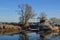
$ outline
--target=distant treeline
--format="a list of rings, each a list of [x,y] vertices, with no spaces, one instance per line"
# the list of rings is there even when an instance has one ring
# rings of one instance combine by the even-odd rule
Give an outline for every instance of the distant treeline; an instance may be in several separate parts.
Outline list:
[[[20,24],[19,23],[15,23],[11,22],[12,23],[5,22],[1,22],[2,24],[6,24],[11,25],[20,26]]]
[[[10,25],[21,26],[23,25],[21,23],[11,22],[12,23],[4,22],[0,22],[0,23]],[[29,22],[30,25],[36,25],[40,22]]]

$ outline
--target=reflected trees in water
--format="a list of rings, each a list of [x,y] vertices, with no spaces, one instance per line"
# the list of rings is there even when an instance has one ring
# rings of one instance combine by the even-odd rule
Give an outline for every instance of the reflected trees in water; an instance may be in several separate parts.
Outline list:
[[[52,38],[55,39],[55,38],[60,36],[60,32],[41,32],[43,33],[39,32],[41,33],[31,32],[21,32],[23,33],[18,33],[18,35],[17,39],[20,40],[51,40]],[[1,35],[3,35],[7,34],[9,37],[10,35],[12,38],[13,40],[13,37],[12,36],[14,36],[15,39],[15,36],[14,35],[17,35],[15,34],[10,34],[8,35],[8,33],[9,32],[5,32],[5,34],[3,31],[2,33],[4,34],[1,34],[1,31],[0,34]],[[11,31],[11,33],[12,33],[12,32]]]
[[[19,33],[19,40],[28,40],[28,36],[26,32],[24,32],[20,35]],[[21,37],[21,38],[20,39],[20,37]]]

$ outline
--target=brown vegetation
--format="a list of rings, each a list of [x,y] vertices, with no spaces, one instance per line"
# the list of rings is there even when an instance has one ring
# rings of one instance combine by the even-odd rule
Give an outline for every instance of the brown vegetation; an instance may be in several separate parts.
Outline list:
[[[21,31],[21,27],[12,25],[2,24],[0,26],[0,30],[7,31]]]

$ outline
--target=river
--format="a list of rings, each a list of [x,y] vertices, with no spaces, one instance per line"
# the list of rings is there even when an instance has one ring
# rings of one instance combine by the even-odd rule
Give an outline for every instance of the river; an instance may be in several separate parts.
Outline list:
[[[4,33],[2,33],[4,34],[0,33],[0,40],[60,40],[60,33],[58,32],[38,32],[40,33],[34,32],[26,32],[22,33],[10,34],[6,33],[8,34]]]

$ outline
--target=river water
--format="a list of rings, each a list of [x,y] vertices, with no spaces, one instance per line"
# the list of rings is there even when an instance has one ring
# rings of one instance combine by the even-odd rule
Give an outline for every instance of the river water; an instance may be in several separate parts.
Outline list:
[[[40,33],[34,32],[25,32],[23,33],[11,34],[6,33],[8,34],[4,33],[2,33],[4,34],[0,33],[0,40],[60,40],[60,33],[58,32],[38,32]]]

